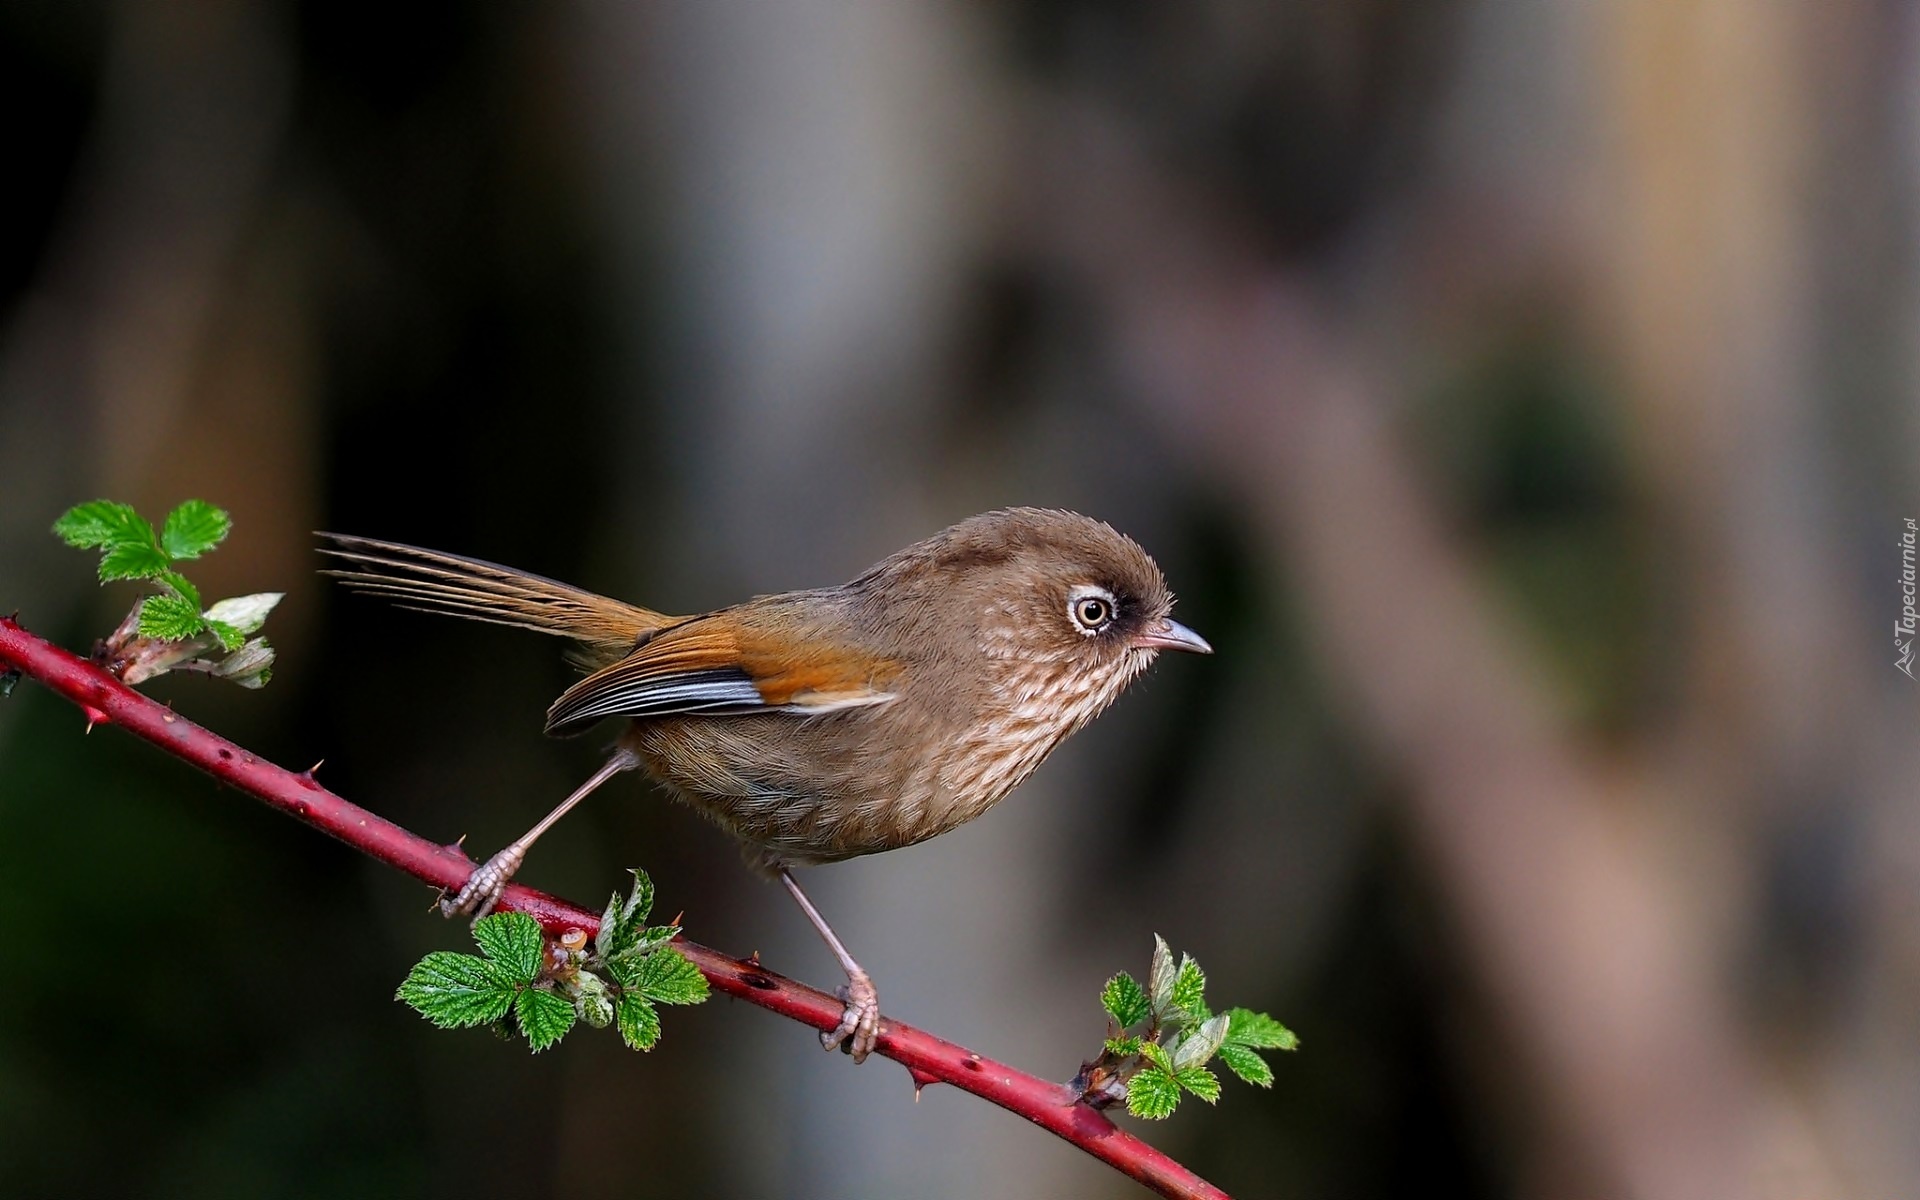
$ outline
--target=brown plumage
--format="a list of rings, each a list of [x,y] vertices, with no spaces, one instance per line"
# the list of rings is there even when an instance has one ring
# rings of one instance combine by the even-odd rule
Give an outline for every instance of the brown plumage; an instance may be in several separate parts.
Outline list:
[[[1027,776],[1059,742],[1102,711],[1164,648],[1207,652],[1206,643],[1169,617],[1173,599],[1157,566],[1137,544],[1099,521],[1057,510],[1009,509],[978,515],[896,553],[845,585],[765,596],[697,617],[672,617],[493,564],[385,542],[323,533],[348,585],[417,609],[516,626],[570,638],[589,673],[548,709],[548,732],[567,736],[616,715],[627,721],[612,762],[529,834],[477,870],[449,912],[486,912],[538,833],[606,777],[636,765],[743,842],[793,892],[849,972],[848,1013],[828,1045],[850,1040],[856,1060],[870,1050],[879,1025],[871,984],[795,885],[788,869],[897,848],[935,836],[981,814]]]

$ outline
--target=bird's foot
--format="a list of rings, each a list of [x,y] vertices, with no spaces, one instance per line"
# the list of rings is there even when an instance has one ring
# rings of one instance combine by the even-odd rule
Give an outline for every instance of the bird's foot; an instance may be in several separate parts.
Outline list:
[[[465,915],[477,921],[489,914],[498,902],[506,887],[524,859],[525,849],[516,844],[501,851],[473,870],[461,890],[450,898],[443,896],[439,903],[441,914],[449,919]]]
[[[855,1063],[863,1062],[875,1047],[880,1030],[880,1012],[875,988],[865,971],[855,971],[850,975],[848,984],[840,989],[838,994],[846,1004],[841,1019],[834,1030],[819,1034],[822,1047],[830,1051],[846,1045]]]

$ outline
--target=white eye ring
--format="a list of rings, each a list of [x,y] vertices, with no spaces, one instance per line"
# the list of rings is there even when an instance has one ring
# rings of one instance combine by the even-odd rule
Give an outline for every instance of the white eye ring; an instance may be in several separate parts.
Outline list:
[[[1106,590],[1092,585],[1082,585],[1073,589],[1069,597],[1068,614],[1083,636],[1093,636],[1111,624],[1117,614],[1117,603],[1114,596]]]

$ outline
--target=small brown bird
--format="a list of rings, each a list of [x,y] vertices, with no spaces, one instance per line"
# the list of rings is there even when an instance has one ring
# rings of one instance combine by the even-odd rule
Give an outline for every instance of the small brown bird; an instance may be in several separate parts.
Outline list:
[[[459,894],[441,903],[448,916],[489,912],[536,838],[611,775],[638,767],[749,847],[758,864],[783,882],[848,973],[843,1019],[821,1042],[864,1060],[879,1035],[879,1009],[874,985],[795,882],[790,869],[899,848],[936,836],[980,815],[1024,779],[1065,738],[1099,713],[1164,650],[1211,653],[1208,643],[1169,616],[1173,599],[1158,567],[1136,543],[1103,523],[1063,511],[1016,508],[977,515],[896,553],[845,585],[764,596],[696,617],[669,616],[495,564],[392,543],[327,533],[325,552],[352,565],[328,574],[413,609],[526,628],[572,639],[588,675],[563,693],[547,711],[549,734],[574,735],[611,716],[627,722],[606,765],[526,834],[475,870]]]

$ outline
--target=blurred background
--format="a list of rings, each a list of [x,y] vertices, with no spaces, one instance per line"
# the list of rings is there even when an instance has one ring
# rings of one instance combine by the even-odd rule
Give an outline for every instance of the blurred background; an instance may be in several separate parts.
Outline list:
[[[0,258],[0,609],[76,649],[112,628],[134,598],[46,532],[68,504],[107,495],[156,514],[192,495],[231,509],[236,533],[194,576],[213,595],[279,589],[277,678],[260,694],[173,676],[152,687],[184,713],[430,837],[500,847],[595,767],[601,740],[546,741],[540,715],[570,677],[552,640],[408,614],[324,585],[308,531],[327,528],[470,553],[678,612],[837,580],[966,514],[1011,503],[1067,506],[1111,520],[1155,553],[1216,657],[1167,662],[991,815],[931,844],[803,875],[898,1017],[1061,1080],[1103,1036],[1097,989],[1113,970],[1144,971],[1154,931],[1207,966],[1212,1001],[1271,1010],[1304,1038],[1268,1092],[1240,1086],[1141,1133],[1239,1197],[1872,1198],[1920,1195],[1920,825],[1914,683],[1894,670],[1901,529],[1916,515],[1916,320],[1920,318],[1920,11],[1870,0],[1194,0],[1190,3],[680,2],[542,6],[27,2],[0,7],[0,80],[15,149]],[[24,683],[0,711],[0,1193],[173,1196],[560,1195],[819,1197],[1133,1197],[1134,1185],[1008,1114],[875,1059],[856,1071],[798,1027],[725,1000],[675,1013],[648,1057],[585,1034],[538,1058],[481,1034],[439,1035],[389,997],[413,960],[466,936],[429,913],[426,890],[266,811]],[[591,905],[644,865],[695,938],[824,985],[839,974],[793,906],[702,821],[623,779],[561,823],[523,878]]]

